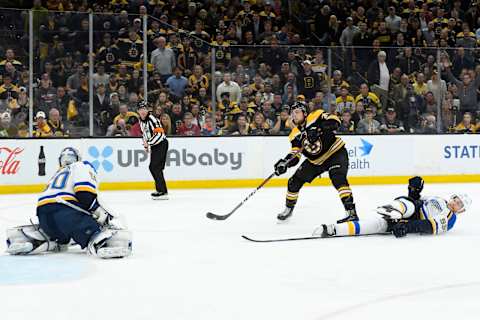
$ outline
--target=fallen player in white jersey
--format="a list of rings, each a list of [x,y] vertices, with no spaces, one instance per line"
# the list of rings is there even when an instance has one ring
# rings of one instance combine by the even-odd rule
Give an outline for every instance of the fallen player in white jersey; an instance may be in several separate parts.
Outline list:
[[[327,237],[365,235],[369,234],[392,233],[397,237],[405,237],[408,233],[439,234],[444,233],[452,229],[455,224],[458,215],[466,211],[471,204],[471,199],[465,194],[455,194],[451,196],[449,200],[434,196],[430,197],[421,197],[420,194],[423,189],[424,183],[423,179],[417,176],[410,179],[408,189],[409,190],[408,197],[401,197],[397,198],[391,203],[377,208],[378,217],[369,219],[329,225],[323,224],[314,230],[313,236]]]
[[[97,197],[98,181],[94,167],[88,161],[82,161],[78,151],[73,148],[65,148],[61,153],[59,159],[60,168],[51,179],[39,198],[37,205],[37,215],[39,223],[11,228],[7,230],[7,252],[13,255],[23,255],[63,251],[67,249],[72,240],[76,244],[80,245],[82,249],[86,248],[91,255],[103,258],[120,258],[130,255],[132,249],[130,232],[119,225],[118,219],[104,209],[100,204]]]

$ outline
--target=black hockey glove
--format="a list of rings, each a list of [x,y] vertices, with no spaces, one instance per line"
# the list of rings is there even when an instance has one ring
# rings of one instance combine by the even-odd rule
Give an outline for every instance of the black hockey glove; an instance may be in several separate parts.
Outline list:
[[[407,222],[399,222],[392,226],[392,232],[397,238],[406,236],[408,233],[418,233],[433,234],[432,224],[427,220],[411,220]]]
[[[285,173],[287,173],[286,172],[288,168],[288,159],[281,159],[274,165],[275,173],[278,177],[279,176]]]
[[[424,181],[420,176],[416,176],[414,177],[409,179],[408,192],[408,196],[413,199],[416,200],[420,199],[420,194],[423,189],[424,185]]]
[[[321,132],[320,130],[321,129],[316,126],[313,126],[307,129],[307,139],[309,142],[309,143],[313,144],[317,141],[319,140]]]

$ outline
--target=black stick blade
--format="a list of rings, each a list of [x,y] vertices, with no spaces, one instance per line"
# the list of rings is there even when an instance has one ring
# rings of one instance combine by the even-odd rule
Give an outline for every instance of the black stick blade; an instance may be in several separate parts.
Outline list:
[[[217,215],[211,212],[209,212],[206,214],[207,218],[214,220],[223,220],[227,219],[230,215],[231,214],[225,215]]]

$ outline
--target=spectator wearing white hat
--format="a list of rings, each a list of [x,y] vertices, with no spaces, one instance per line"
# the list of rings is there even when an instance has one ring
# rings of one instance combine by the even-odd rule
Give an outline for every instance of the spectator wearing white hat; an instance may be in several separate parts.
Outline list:
[[[53,134],[51,129],[46,120],[46,116],[45,112],[41,111],[38,111],[36,115],[36,124],[34,127],[33,137],[51,137]]]
[[[17,128],[12,124],[11,119],[10,113],[6,112],[2,113],[4,114],[0,114],[0,137],[16,137],[17,135]]]
[[[369,67],[367,74],[367,78],[369,82],[372,87],[372,92],[376,93],[380,99],[382,107],[386,106],[387,101],[388,97],[389,84],[390,80],[390,73],[389,68],[386,61],[387,56],[385,51],[379,51],[377,55],[377,60],[372,62]]]

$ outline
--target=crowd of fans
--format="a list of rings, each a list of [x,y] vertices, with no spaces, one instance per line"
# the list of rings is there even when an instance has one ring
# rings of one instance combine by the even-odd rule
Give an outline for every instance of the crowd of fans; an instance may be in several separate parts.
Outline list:
[[[191,1],[172,0],[156,1],[94,1],[35,0],[33,8],[34,50],[33,97],[29,97],[28,42],[28,10],[0,10],[0,57],[0,137],[28,137],[28,115],[31,98],[33,103],[35,137],[89,136],[89,81],[93,84],[94,136],[140,136],[136,104],[147,97],[153,113],[161,120],[168,135],[249,135],[288,134],[292,127],[288,108],[297,101],[304,101],[311,111],[320,109],[337,114],[341,121],[339,132],[347,134],[398,133],[434,133],[441,132],[474,133],[480,130],[480,55],[476,49],[480,39],[480,2],[435,0],[361,1],[229,0]],[[148,14],[147,50],[148,92],[144,93],[143,66],[144,43],[143,19]],[[93,12],[94,76],[89,80],[89,12]],[[216,65],[212,73],[212,59]]]

